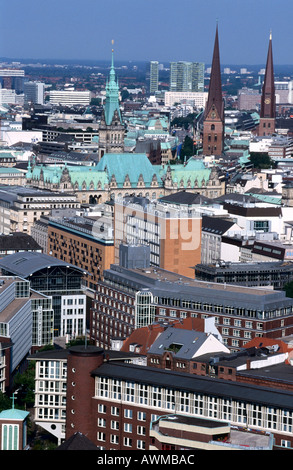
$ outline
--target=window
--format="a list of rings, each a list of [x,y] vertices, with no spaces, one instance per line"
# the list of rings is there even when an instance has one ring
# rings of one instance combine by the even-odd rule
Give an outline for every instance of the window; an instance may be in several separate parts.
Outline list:
[[[128,447],[132,447],[132,439],[128,437],[124,437],[124,446]]]
[[[130,423],[124,423],[124,432],[127,432],[132,433],[132,424]]]

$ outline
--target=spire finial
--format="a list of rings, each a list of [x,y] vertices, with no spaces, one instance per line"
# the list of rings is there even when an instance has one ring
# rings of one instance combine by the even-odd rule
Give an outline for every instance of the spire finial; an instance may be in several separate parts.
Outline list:
[[[272,30],[270,30],[270,40],[272,40]]]

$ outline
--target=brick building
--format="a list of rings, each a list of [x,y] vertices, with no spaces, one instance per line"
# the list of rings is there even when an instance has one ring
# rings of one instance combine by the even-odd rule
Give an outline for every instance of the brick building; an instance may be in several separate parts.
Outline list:
[[[114,244],[111,221],[101,218],[97,220],[90,217],[80,217],[76,216],[69,218],[50,218],[48,225],[48,253],[61,260],[80,267],[84,271],[83,284],[89,289],[94,290],[97,282],[103,277],[103,271],[109,268],[114,261]]]
[[[175,415],[179,421],[188,418],[198,418],[222,424],[225,428],[225,437],[228,431],[227,422],[235,429],[242,431],[245,427],[254,432],[272,434],[275,447],[289,447],[293,445],[292,429],[293,409],[293,392],[286,389],[281,390],[261,385],[245,384],[212,377],[203,377],[186,373],[140,366],[129,363],[124,353],[112,356],[110,351],[106,356],[103,349],[85,345],[76,346],[66,350],[42,351],[31,357],[36,363],[36,391],[35,410],[36,422],[57,437],[60,442],[64,439],[69,439],[77,432],[87,436],[100,450],[149,450],[156,444],[153,440],[154,423],[162,416]],[[205,440],[210,444],[214,435]],[[48,386],[49,372],[51,387],[49,391]],[[287,379],[292,382],[289,372]],[[58,383],[58,391],[53,386]],[[189,443],[186,448],[192,448]],[[49,399],[54,395],[54,400]]]
[[[162,322],[177,319],[182,320],[189,317],[200,318],[207,318],[214,317],[215,325],[222,337],[225,345],[231,350],[239,350],[255,337],[279,338],[293,334],[293,299],[286,297],[285,291],[277,291],[271,289],[205,282],[182,276],[173,272],[154,267],[130,268],[121,265],[111,265],[110,269],[104,271],[104,279],[97,284],[97,290],[92,304],[90,326],[90,337],[95,345],[109,350],[113,338],[117,337],[122,338],[128,336],[136,328],[147,326],[154,322]]]

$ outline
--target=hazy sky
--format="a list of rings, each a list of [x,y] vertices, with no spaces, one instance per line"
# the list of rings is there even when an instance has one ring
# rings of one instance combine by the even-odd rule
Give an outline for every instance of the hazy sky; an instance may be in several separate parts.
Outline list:
[[[112,39],[114,39],[115,60],[155,60],[164,61],[179,60],[202,61],[207,64],[211,62],[216,25],[218,19],[221,64],[265,64],[270,31],[273,36],[273,55],[275,64],[293,64],[293,0],[125,0],[0,0],[0,57],[32,59],[86,59],[101,60],[111,57]]]

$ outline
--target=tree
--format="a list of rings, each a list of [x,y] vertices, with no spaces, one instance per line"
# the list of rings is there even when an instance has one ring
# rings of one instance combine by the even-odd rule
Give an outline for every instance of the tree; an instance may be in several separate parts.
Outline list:
[[[263,169],[268,168],[274,167],[274,163],[269,156],[267,152],[251,152],[250,156],[250,160],[254,167],[255,168]]]
[[[283,290],[286,292],[286,296],[292,298],[293,298],[293,281],[288,283],[284,286]]]
[[[180,154],[181,160],[183,160],[185,156],[188,157],[193,156],[194,152],[193,143],[193,139],[188,136],[185,136],[185,137]]]
[[[12,402],[10,398],[6,395],[4,393],[0,392],[0,412],[4,410],[10,409],[12,406]]]
[[[14,378],[13,385],[15,390],[19,390],[16,397],[18,402],[20,406],[29,407],[33,407],[35,398],[34,396],[35,382],[35,363],[30,361],[27,369],[22,373],[17,373]]]

